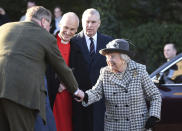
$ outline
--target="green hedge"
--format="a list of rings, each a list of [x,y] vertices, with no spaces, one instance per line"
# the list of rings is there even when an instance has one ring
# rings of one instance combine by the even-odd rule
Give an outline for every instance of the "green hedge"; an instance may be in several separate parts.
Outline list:
[[[86,8],[90,8],[90,4],[94,8],[98,9],[101,15],[101,19],[102,21],[100,29],[101,32],[112,36],[115,38],[123,38],[130,39],[136,46],[134,51],[136,55],[135,55],[134,59],[139,62],[147,65],[147,68],[150,73],[153,71],[165,61],[163,54],[163,47],[166,42],[172,42],[176,43],[178,49],[178,53],[182,51],[181,40],[182,42],[182,26],[177,24],[170,24],[173,23],[181,23],[182,18],[179,12],[181,11],[180,8],[176,8],[181,4],[174,4],[174,1],[166,2],[165,3],[161,0],[157,1],[149,0],[148,1],[142,0],[123,1],[119,0],[79,0],[75,1],[69,0],[64,1],[56,0],[51,1],[49,0],[35,0],[38,5],[42,5],[51,10],[57,5],[61,6],[64,12],[73,11],[77,13],[80,18],[81,18],[82,13]],[[17,21],[25,13],[26,7],[26,0],[0,0],[2,1],[0,6],[4,8],[12,21]],[[167,24],[157,24],[159,23],[169,23]],[[81,31],[81,25],[79,29]]]
[[[115,38],[124,38],[129,39],[136,45],[136,49],[134,51],[136,55],[135,55],[134,59],[139,62],[143,64],[147,65],[147,69],[150,73],[153,71],[163,63],[165,62],[163,54],[163,47],[165,43],[170,42],[176,43],[178,49],[178,53],[182,51],[181,40],[182,42],[182,26],[180,25],[182,18],[180,14],[181,10],[179,6],[182,2],[178,1],[174,1],[160,0],[156,1],[152,0],[133,0],[129,1],[113,0],[94,0],[92,3],[93,7],[94,7],[100,11],[102,23],[100,29],[100,31],[104,33],[112,36]]]
[[[178,53],[182,51],[182,44],[181,46],[182,38],[182,26],[178,24],[163,24],[153,23],[149,23],[137,27],[133,29],[126,29],[121,31],[120,34],[121,37],[124,38],[131,40],[133,44],[135,44],[136,48],[132,50],[135,52],[135,56],[134,59],[139,62],[144,64],[147,65],[147,69],[150,73],[153,71],[163,63],[165,62],[165,59],[163,55],[163,45],[164,47],[165,43],[170,42],[175,43],[177,47]]]
[[[71,11],[76,13],[81,18],[82,13],[90,4],[90,0],[74,0],[76,1],[70,0],[34,0],[38,6],[39,5],[40,5],[45,7],[53,12],[54,7],[56,6],[60,6],[62,9],[63,13],[65,13]],[[25,14],[26,10],[26,5],[28,0],[1,0],[0,5],[0,7],[4,8],[6,12],[11,20],[12,21],[19,21],[20,17]]]

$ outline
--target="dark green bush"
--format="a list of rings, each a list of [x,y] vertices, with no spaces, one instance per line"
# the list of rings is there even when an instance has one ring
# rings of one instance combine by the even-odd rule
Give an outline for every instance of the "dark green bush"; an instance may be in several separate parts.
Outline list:
[[[163,56],[163,48],[164,44],[168,42],[172,42],[176,43],[178,49],[178,53],[182,51],[181,40],[182,42],[182,26],[174,23],[182,23],[181,8],[181,1],[174,1],[160,0],[156,1],[152,0],[133,0],[129,1],[121,0],[79,0],[75,1],[71,0],[52,0],[54,1],[46,0],[35,0],[38,5],[44,6],[52,11],[53,11],[54,6],[58,5],[62,7],[64,13],[65,12],[72,11],[78,14],[80,18],[84,10],[91,7],[98,9],[101,15],[101,21],[102,19],[100,30],[103,33],[110,35],[115,38],[123,38],[130,39],[136,46],[134,51],[136,55],[135,55],[134,59],[139,62],[147,65],[148,72],[151,72],[161,65],[165,60]],[[0,6],[4,8],[12,21],[17,21],[25,13],[26,9],[26,0],[1,0]],[[79,29],[81,31],[81,25]]]
[[[170,42],[176,43],[179,52],[182,51],[181,41],[182,39],[182,26],[177,24],[181,24],[182,18],[180,14],[181,10],[180,6],[182,2],[178,1],[174,1],[160,0],[156,1],[152,0],[133,0],[129,1],[119,0],[94,0],[92,3],[95,8],[98,9],[101,15],[102,25],[101,23],[100,31],[106,34],[110,35],[115,38],[119,38],[124,37],[122,38],[130,39],[136,46],[134,59],[139,62],[147,65],[147,68],[150,73],[153,71],[165,61],[163,54],[163,47],[165,43]]]
[[[53,12],[54,7],[56,6],[60,6],[62,8],[63,12],[63,13],[71,11],[76,13],[81,18],[82,13],[90,4],[90,0],[57,0],[34,0],[38,6],[39,5],[40,5],[45,7]],[[4,8],[6,12],[11,20],[12,21],[19,21],[20,17],[25,14],[26,10],[26,5],[28,0],[1,0],[0,5],[0,7]]]
[[[163,55],[163,48],[166,43],[171,42],[176,44],[179,53],[180,52],[182,51],[181,40],[182,42],[182,26],[178,24],[165,24],[151,23],[147,23],[149,24],[145,24],[132,29],[122,30],[120,35],[123,39],[124,38],[131,40],[134,45],[135,43],[135,50],[134,48],[135,55],[134,59],[139,62],[144,64],[147,65],[147,68],[150,73],[153,71],[163,63],[166,61]]]

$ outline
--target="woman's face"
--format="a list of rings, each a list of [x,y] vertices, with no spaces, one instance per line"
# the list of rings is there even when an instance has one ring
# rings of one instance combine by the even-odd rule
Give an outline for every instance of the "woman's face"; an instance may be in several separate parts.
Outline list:
[[[125,61],[121,59],[120,55],[122,54],[118,53],[108,53],[110,54],[106,54],[106,60],[107,64],[111,70],[111,71],[115,73],[120,72],[120,69],[121,71],[123,64],[124,66]]]

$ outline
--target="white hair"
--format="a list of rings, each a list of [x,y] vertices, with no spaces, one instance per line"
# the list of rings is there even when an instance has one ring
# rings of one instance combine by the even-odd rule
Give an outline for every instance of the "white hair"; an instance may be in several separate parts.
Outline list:
[[[120,54],[121,59],[123,59],[127,64],[130,60],[130,57],[126,54]]]
[[[84,18],[84,17],[89,14],[94,15],[96,15],[100,21],[100,15],[99,11],[93,8],[89,8],[91,9],[86,9],[82,15],[82,22]]]

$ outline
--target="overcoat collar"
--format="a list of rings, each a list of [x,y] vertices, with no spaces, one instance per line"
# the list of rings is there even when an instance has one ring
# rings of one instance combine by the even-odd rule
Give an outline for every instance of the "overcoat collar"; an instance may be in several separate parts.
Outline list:
[[[91,59],[87,45],[84,33],[82,30],[80,33],[81,39],[80,45],[81,43],[80,47],[81,46],[82,53],[83,51],[83,56],[84,56],[86,61],[88,62],[86,63],[90,63]]]
[[[109,80],[114,83],[122,87],[127,88],[129,84],[129,83],[133,77],[136,77],[133,75],[137,75],[135,74],[137,66],[135,61],[134,63],[133,59],[132,61],[131,59],[128,64],[127,68],[124,74],[122,76],[122,73],[112,73],[108,67],[105,69],[109,71],[111,75],[109,76]]]
[[[79,34],[81,38],[81,42],[79,43],[82,51],[84,55],[85,59],[89,65],[92,61],[93,58],[96,63],[101,57],[104,57],[98,53],[100,49],[105,48],[102,44],[102,40],[99,32],[97,32],[97,45],[96,52],[92,59],[91,59],[88,48],[86,43],[85,36],[83,31],[82,30]]]

